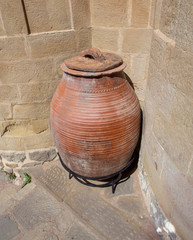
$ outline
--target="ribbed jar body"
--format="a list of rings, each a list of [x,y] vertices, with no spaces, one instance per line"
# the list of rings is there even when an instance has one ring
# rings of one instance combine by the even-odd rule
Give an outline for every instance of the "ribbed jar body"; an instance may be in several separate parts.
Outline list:
[[[51,104],[51,114],[50,112],[51,127],[56,145],[63,162],[71,170],[80,175],[87,177],[103,177],[117,172],[127,165],[134,151],[139,137],[141,116],[139,103],[134,91],[126,79],[123,71],[106,76],[98,77],[85,77],[75,76],[64,73],[63,77],[53,97]]]

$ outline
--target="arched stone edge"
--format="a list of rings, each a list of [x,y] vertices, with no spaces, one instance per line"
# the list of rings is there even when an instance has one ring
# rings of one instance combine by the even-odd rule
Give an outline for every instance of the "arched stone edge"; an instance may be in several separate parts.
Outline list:
[[[138,174],[140,186],[143,194],[148,211],[153,220],[156,227],[156,232],[160,235],[162,239],[167,240],[181,240],[181,239],[177,234],[174,225],[168,220],[160,206],[153,192],[150,184],[148,180],[148,176],[143,166],[141,159],[140,159],[138,164],[139,174]]]

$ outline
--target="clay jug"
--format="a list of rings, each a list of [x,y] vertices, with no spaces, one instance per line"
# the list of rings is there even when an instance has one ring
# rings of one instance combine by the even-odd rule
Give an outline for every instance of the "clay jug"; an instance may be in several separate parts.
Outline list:
[[[127,80],[123,70],[126,66],[120,57],[114,54],[106,53],[102,53],[97,49],[94,48],[83,51],[80,55],[67,60],[60,66],[64,72],[63,76],[56,90],[51,103],[51,110],[50,117],[51,127],[56,146],[63,162],[65,166],[75,173],[85,177],[89,177],[94,178],[107,176],[116,173],[125,167],[128,163],[133,153],[139,138],[141,113],[138,99],[133,89]]]

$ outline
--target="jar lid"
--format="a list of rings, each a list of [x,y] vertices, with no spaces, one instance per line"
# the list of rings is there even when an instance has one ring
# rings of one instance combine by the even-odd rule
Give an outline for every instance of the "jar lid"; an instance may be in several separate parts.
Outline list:
[[[61,67],[65,72],[75,75],[86,76],[98,76],[103,75],[106,73],[108,74],[122,70],[126,66],[118,55],[110,53],[106,53],[106,52],[101,53],[99,49],[95,48],[93,48],[82,51],[79,56],[78,56],[65,60]],[[121,68],[119,67],[122,66]]]

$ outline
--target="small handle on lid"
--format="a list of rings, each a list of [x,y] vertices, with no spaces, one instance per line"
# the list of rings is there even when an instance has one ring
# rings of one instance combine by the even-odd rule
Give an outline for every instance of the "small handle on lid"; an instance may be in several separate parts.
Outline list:
[[[99,49],[95,48],[91,48],[86,50],[85,50],[80,53],[80,56],[87,58],[93,59],[97,61],[102,62],[106,59],[105,58],[102,54]]]

